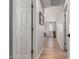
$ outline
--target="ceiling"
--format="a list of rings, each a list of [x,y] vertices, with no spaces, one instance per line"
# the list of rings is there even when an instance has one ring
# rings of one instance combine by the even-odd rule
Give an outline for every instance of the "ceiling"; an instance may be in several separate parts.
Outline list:
[[[66,0],[41,0],[41,2],[44,8],[48,7],[53,6],[63,5],[65,1]]]

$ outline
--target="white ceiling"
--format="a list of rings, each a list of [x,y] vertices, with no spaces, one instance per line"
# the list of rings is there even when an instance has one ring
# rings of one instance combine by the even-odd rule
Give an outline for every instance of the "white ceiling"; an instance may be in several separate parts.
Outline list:
[[[41,0],[42,4],[43,4],[44,8],[47,7],[52,6],[63,5],[65,1],[66,0]]]

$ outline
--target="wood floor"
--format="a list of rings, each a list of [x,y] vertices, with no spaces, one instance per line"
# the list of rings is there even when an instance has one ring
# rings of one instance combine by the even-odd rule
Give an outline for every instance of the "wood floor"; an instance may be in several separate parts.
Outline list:
[[[65,52],[60,48],[59,44],[55,38],[48,38],[50,39],[46,39],[44,44],[45,46],[45,48],[39,59],[67,59],[66,52]]]

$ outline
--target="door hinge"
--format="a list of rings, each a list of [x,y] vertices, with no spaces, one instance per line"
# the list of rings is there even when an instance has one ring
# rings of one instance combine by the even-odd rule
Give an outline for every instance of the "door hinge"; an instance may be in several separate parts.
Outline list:
[[[33,32],[33,27],[31,29]]]
[[[34,50],[31,50],[31,54],[35,53],[34,52]]]
[[[32,3],[31,5],[32,9],[34,7]]]

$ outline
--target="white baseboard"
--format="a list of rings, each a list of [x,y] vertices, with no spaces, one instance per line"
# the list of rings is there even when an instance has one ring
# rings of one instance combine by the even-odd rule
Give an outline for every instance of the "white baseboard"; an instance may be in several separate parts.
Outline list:
[[[37,57],[37,59],[39,59],[39,58],[42,53],[44,49],[44,47],[43,47]]]
[[[61,49],[63,50],[63,47],[61,45],[59,40],[57,39],[58,42]]]

